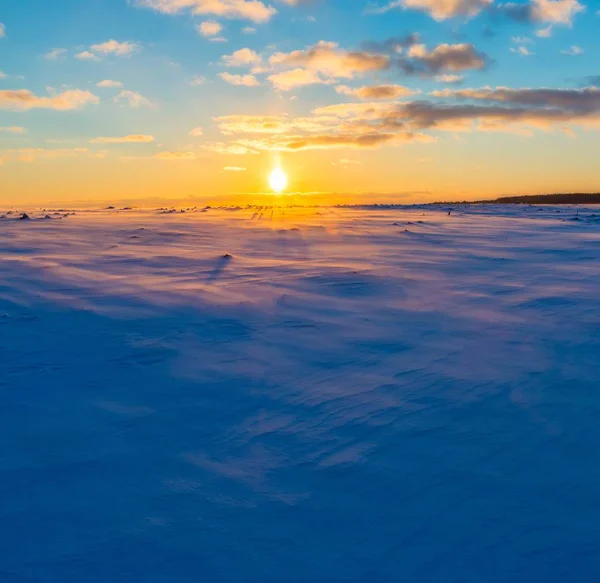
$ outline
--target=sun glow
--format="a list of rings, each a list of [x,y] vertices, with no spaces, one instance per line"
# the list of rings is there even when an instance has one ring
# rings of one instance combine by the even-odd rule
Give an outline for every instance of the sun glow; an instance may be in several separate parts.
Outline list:
[[[288,181],[287,176],[281,167],[274,168],[269,177],[269,184],[273,191],[279,194],[287,187]]]

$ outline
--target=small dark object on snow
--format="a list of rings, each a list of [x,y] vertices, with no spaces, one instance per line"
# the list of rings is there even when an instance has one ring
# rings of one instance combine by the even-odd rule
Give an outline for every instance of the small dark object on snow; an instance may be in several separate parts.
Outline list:
[[[44,219],[52,219],[52,217],[48,214],[46,215],[45,215]]]
[[[105,208],[108,210],[113,210],[116,208],[113,206],[109,206]]]
[[[24,214],[18,219],[21,220],[30,220],[30,218],[26,213],[22,213]]]
[[[232,255],[231,255],[227,253],[228,254],[224,254],[223,257],[223,259],[228,259],[232,258]]]
[[[452,211],[450,211],[452,210],[448,211],[447,216],[450,216]]]

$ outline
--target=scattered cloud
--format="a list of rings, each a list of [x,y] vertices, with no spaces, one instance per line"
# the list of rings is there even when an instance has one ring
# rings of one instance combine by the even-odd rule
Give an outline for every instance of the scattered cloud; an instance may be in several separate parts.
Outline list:
[[[335,88],[337,93],[343,95],[356,97],[363,100],[379,100],[396,99],[400,97],[405,97],[417,94],[420,92],[400,85],[387,85],[365,86],[357,88],[351,88],[345,85],[340,85]]]
[[[249,74],[243,75],[237,75],[224,72],[218,75],[227,83],[231,85],[238,86],[244,86],[251,87],[258,86],[261,84],[255,76]]]
[[[78,109],[89,104],[98,104],[101,100],[91,92],[77,89],[65,91],[62,93],[53,94],[48,96],[39,96],[28,90],[21,89],[19,90],[8,90],[0,91],[0,109],[9,109],[19,111],[24,111],[32,109],[50,109],[60,111],[64,111]]]
[[[510,51],[518,54],[522,56],[532,56],[535,54],[526,47],[521,45],[515,48],[514,47],[510,48]]]
[[[567,55],[572,56],[576,56],[580,55],[584,53],[584,51],[581,47],[574,45],[573,45],[567,49],[561,51],[561,53]]]
[[[100,59],[97,55],[91,52],[86,50],[76,54],[75,58],[80,60],[99,61]]]
[[[27,130],[25,128],[18,126],[11,126],[7,127],[0,127],[0,132],[10,133],[15,134],[21,134],[26,133]]]
[[[443,43],[430,50],[423,44],[414,44],[407,51],[405,56],[399,58],[396,62],[397,67],[407,74],[415,74],[427,76],[448,72],[455,73],[470,70],[481,70],[487,67],[489,60],[486,54],[475,49],[473,45],[468,43],[452,44]]]
[[[276,90],[281,91],[289,91],[304,86],[318,84],[334,84],[335,80],[324,79],[316,72],[309,69],[296,68],[294,69],[270,75],[268,79]]]
[[[196,26],[198,33],[205,37],[215,37],[219,35],[223,29],[222,25],[216,21],[205,21]]]
[[[192,86],[197,86],[205,84],[207,80],[204,76],[193,76],[189,83]]]
[[[178,152],[165,151],[163,152],[157,153],[154,157],[161,160],[170,161],[188,161],[196,159],[195,153],[190,151]]]
[[[129,90],[122,90],[114,99],[114,103],[125,103],[134,108],[149,107],[153,107],[153,103],[148,99],[139,93]]]
[[[50,60],[57,60],[63,57],[68,53],[67,49],[63,48],[54,48],[44,55],[44,58]]]
[[[553,130],[568,131],[570,125],[600,129],[600,89],[592,87],[580,89],[521,89],[484,87],[480,89],[445,89],[432,92],[429,96],[437,101],[342,103],[317,108],[308,117],[238,115],[218,117],[214,120],[223,134],[233,138],[229,144],[215,144],[206,146],[223,153],[253,153],[263,151],[295,151],[317,149],[350,148],[368,148],[406,143],[426,143],[438,140],[436,132],[500,131],[529,135],[536,130]]]
[[[90,50],[95,53],[105,56],[111,55],[122,56],[130,55],[138,49],[140,45],[130,42],[120,42],[113,39],[108,40],[108,41],[90,46]]]
[[[535,35],[540,38],[547,38],[551,37],[553,29],[551,25],[544,28],[540,29],[538,29],[535,33]]]
[[[257,65],[262,61],[261,57],[254,51],[248,48],[243,48],[236,51],[230,55],[225,55],[221,58],[224,64],[230,67],[245,67]]]
[[[256,28],[248,26],[243,28],[242,29],[242,33],[247,34],[254,34],[257,32]]]
[[[462,83],[464,80],[464,76],[453,74],[443,74],[441,75],[436,75],[435,80],[442,83],[455,84]]]
[[[112,144],[135,143],[151,143],[155,141],[154,136],[150,135],[137,134],[128,135],[119,137],[97,137],[90,140],[89,139],[89,143],[94,144]]]
[[[269,60],[270,65],[276,68],[291,68],[301,67],[330,78],[341,78],[350,79],[359,74],[387,69],[391,63],[388,55],[370,53],[366,51],[347,51],[340,48],[337,42],[320,41],[315,45],[303,50],[298,50],[288,53],[275,53]]]
[[[199,137],[203,136],[203,129],[200,127],[196,127],[189,132],[189,135],[192,137]]]
[[[123,83],[118,81],[110,80],[104,80],[99,82],[96,86],[100,88],[121,88],[123,87]]]
[[[382,6],[370,9],[369,12],[379,14],[385,13],[396,8],[420,10],[427,13],[436,20],[440,21],[457,17],[472,18],[491,5],[494,0],[393,0]]]
[[[0,39],[5,38],[6,36],[6,28],[4,24],[2,23],[0,23]]]
[[[259,0],[134,0],[135,4],[142,7],[146,7],[165,14],[177,14],[187,10],[197,15],[210,15],[223,18],[232,19],[249,20],[256,23],[263,23],[268,21],[278,12],[275,8]]]
[[[92,151],[87,148],[64,148],[56,149],[34,148],[20,148],[18,149],[12,149],[0,150],[0,159],[7,162],[33,163],[42,160],[54,160],[64,158],[72,158],[83,157],[93,159],[100,159],[105,158],[107,153],[104,151]]]
[[[229,172],[245,172],[246,170],[246,168],[244,167],[232,166],[227,166],[223,168],[224,171]]]

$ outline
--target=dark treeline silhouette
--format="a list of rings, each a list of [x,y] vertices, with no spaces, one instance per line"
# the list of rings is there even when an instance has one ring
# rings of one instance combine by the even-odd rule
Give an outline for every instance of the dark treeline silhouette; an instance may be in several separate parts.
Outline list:
[[[600,204],[600,193],[566,193],[564,194],[555,194],[533,195],[503,197],[492,200],[486,200],[476,201],[476,203],[499,204]]]

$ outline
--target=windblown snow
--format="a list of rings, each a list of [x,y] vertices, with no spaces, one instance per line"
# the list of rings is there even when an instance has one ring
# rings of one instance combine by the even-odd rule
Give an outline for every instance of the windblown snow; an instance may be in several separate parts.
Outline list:
[[[0,226],[0,579],[1,583],[248,583],[426,582],[465,583],[597,581],[600,573],[600,208],[493,206],[468,207],[262,208],[159,210],[52,211],[4,214]]]

